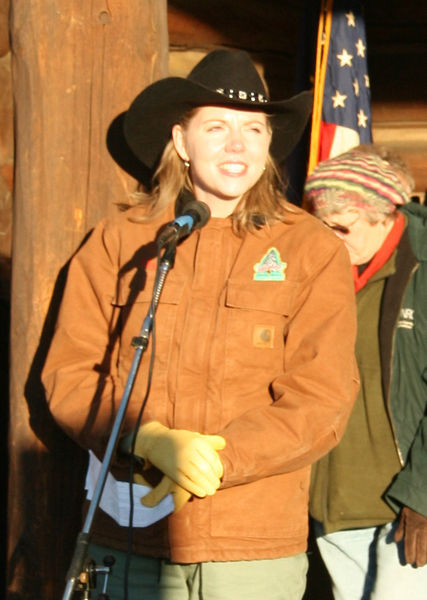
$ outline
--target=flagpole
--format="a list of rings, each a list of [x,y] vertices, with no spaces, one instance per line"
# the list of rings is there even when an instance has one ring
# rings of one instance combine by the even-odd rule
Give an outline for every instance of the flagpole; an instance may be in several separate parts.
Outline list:
[[[319,20],[316,53],[316,59],[314,81],[314,91],[312,121],[310,143],[310,148],[308,162],[307,174],[310,174],[317,164],[318,160],[320,133],[324,87],[328,56],[331,30],[333,4],[333,0],[322,0]]]

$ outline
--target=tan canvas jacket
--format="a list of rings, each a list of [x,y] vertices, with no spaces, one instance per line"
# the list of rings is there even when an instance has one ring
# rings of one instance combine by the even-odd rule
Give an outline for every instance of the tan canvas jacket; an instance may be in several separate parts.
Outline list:
[[[359,384],[353,355],[356,326],[354,293],[348,256],[342,242],[319,221],[290,204],[286,221],[240,239],[232,233],[230,219],[211,219],[205,227],[191,234],[177,249],[175,263],[166,280],[156,315],[154,375],[142,421],[158,420],[168,426],[224,435],[227,445],[220,455],[225,468],[221,489],[212,497],[191,500],[180,512],[148,528],[134,530],[135,551],[149,555],[169,557],[178,562],[271,558],[303,552],[306,548],[308,492],[310,465],[336,444],[341,437]],[[80,444],[102,457],[134,354],[130,339],[139,333],[151,299],[156,263],[155,235],[160,226],[173,218],[172,208],[151,224],[131,221],[140,209],[134,208],[115,218],[101,222],[71,263],[59,318],[43,376],[52,414],[63,429]],[[146,390],[151,344],[142,361],[125,419],[124,431],[131,431]],[[126,532],[100,511],[93,528],[94,541],[126,549]]]

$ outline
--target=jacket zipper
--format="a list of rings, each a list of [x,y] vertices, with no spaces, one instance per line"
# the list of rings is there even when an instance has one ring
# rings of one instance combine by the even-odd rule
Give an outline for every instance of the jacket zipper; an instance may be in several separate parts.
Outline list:
[[[394,354],[395,344],[395,337],[397,326],[396,322],[393,329],[392,349],[389,367],[389,376],[388,387],[387,400],[386,404],[392,431],[393,438],[400,463],[403,468],[405,464],[402,453],[401,448],[400,448],[395,426],[393,420],[393,416],[391,407],[390,392],[391,388],[392,372],[392,366]],[[402,295],[402,303],[406,295],[407,291],[411,281],[415,272],[418,268],[418,264],[414,266],[408,279],[408,282],[404,292]],[[397,319],[399,319],[400,315],[400,308],[399,313]]]

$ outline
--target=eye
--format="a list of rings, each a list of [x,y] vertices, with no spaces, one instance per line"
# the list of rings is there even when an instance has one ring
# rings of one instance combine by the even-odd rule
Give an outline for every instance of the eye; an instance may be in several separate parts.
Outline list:
[[[261,134],[263,131],[263,129],[261,125],[253,124],[246,129],[252,133]]]
[[[223,130],[223,125],[219,123],[215,123],[207,126],[206,129],[207,132],[218,132]]]
[[[344,235],[346,235],[350,233],[350,231],[348,227],[336,224],[332,224],[332,225],[325,222],[324,223],[325,225],[334,231],[338,232]]]

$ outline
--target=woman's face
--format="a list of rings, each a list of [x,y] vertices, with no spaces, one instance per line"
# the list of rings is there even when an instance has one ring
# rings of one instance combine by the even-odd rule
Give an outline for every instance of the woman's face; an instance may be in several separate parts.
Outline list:
[[[370,261],[382,245],[393,224],[393,219],[382,218],[376,223],[372,223],[367,220],[362,211],[355,209],[349,209],[339,213],[333,213],[322,218],[323,222],[330,227],[339,238],[342,239],[350,255],[350,260],[352,265],[361,265]]]
[[[213,216],[225,217],[232,212],[242,196],[246,192],[256,183],[262,174],[267,160],[271,137],[271,133],[265,113],[232,109],[223,107],[208,106],[199,108],[189,122],[185,129],[180,125],[175,125],[172,132],[175,148],[181,159],[190,162],[190,173],[196,198],[208,204]]]

